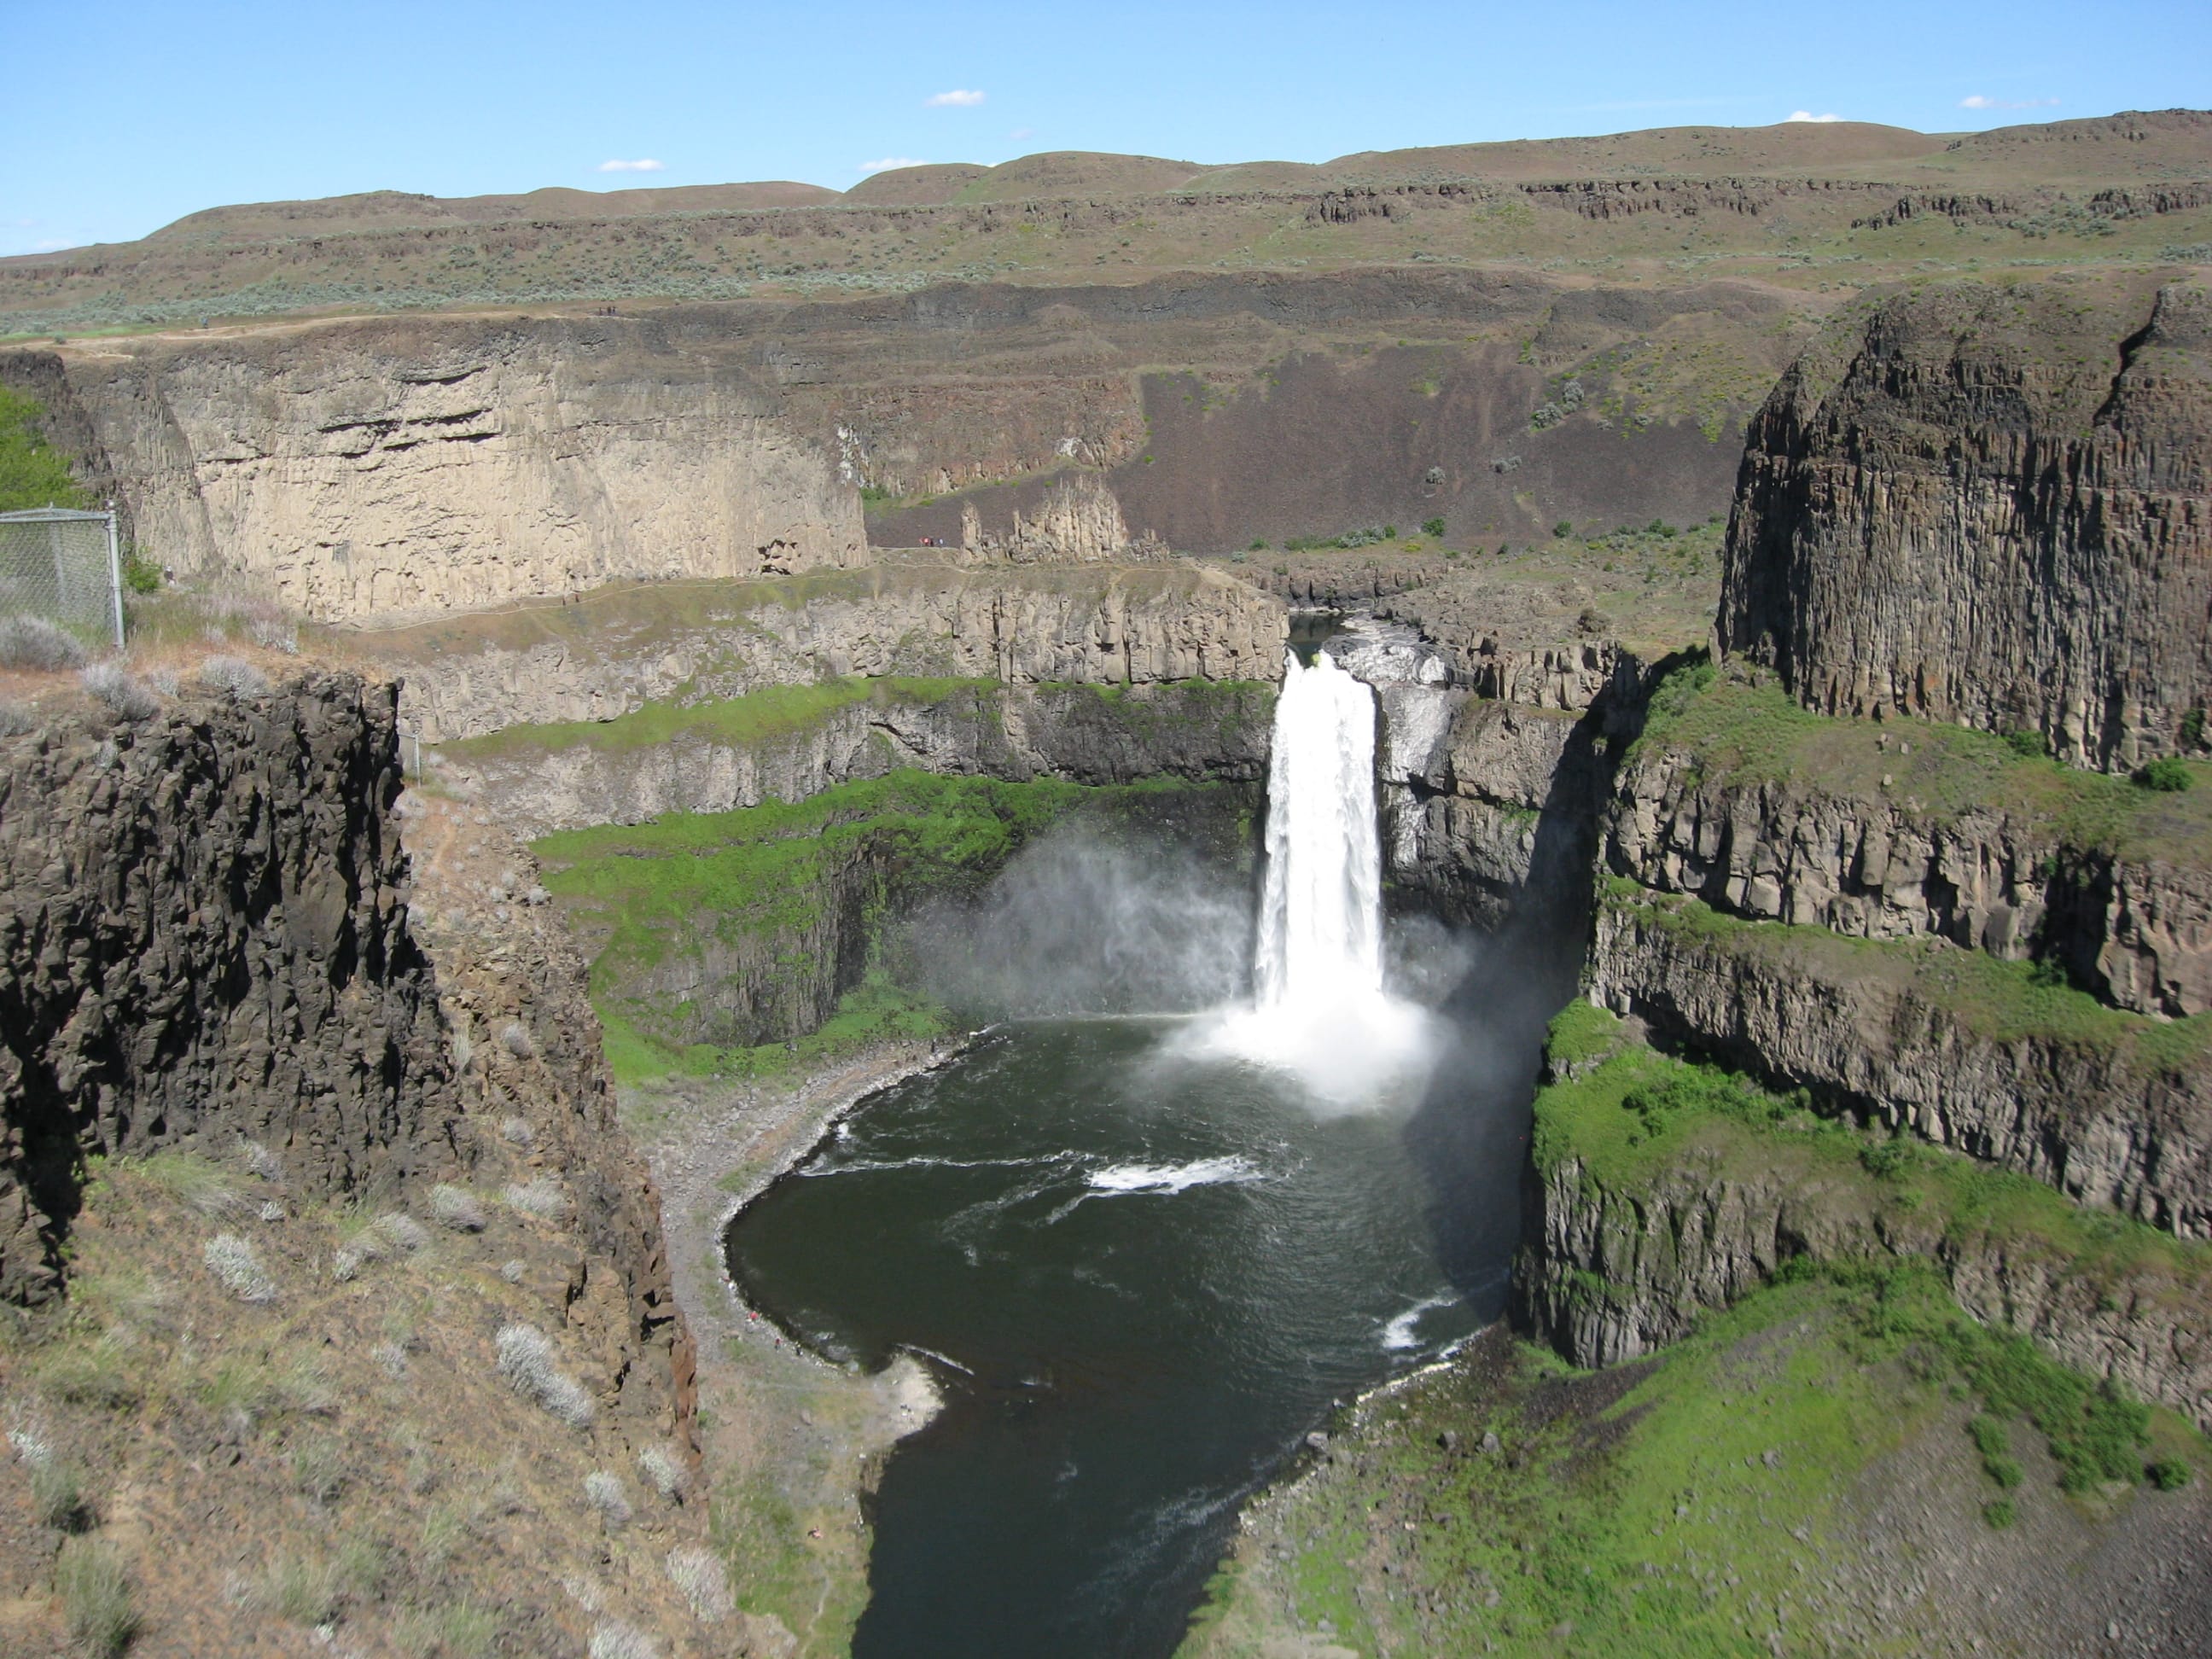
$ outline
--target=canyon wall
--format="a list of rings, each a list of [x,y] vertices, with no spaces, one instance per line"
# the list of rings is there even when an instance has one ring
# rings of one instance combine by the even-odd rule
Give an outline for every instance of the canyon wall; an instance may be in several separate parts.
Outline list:
[[[1142,684],[1182,680],[1271,681],[1279,677],[1287,622],[1280,602],[1222,574],[1181,563],[1015,572],[900,562],[767,584],[675,584],[603,590],[567,605],[528,607],[501,617],[380,631],[334,641],[404,680],[403,712],[410,731],[434,743],[468,738],[513,726],[611,719],[654,703],[679,707],[737,696],[768,685],[801,684],[847,676],[933,675],[1023,684]]]
[[[608,823],[637,823],[672,813],[721,813],[778,800],[795,804],[839,785],[881,777],[901,769],[1020,782],[1050,777],[1092,786],[1136,782],[1149,778],[1251,782],[1265,775],[1273,699],[1267,685],[1189,681],[1106,690],[1087,686],[1002,685],[980,681],[961,684],[887,682],[787,729],[762,732],[717,728],[710,720],[633,742],[619,724],[600,732],[520,727],[447,749],[437,770],[442,786],[484,807],[520,836]]]
[[[1717,633],[1721,649],[1773,665],[1805,706],[1852,715],[1900,711],[1995,731],[2037,733],[2063,759],[2110,769],[2203,745],[2203,714],[2212,692],[2212,296],[2200,285],[2113,277],[2031,286],[1936,288],[1855,310],[1788,371],[1752,425],[1738,481]]]
[[[858,562],[865,545],[857,500],[825,450],[787,425],[742,365],[678,349],[654,325],[588,320],[485,321],[422,319],[197,341],[122,341],[62,359],[62,432],[90,434],[81,470],[126,505],[131,538],[145,556],[182,574],[239,576],[306,616],[326,621],[383,619],[571,592],[620,578],[748,577]],[[0,362],[0,375],[54,398],[58,380],[49,359],[21,352]]]

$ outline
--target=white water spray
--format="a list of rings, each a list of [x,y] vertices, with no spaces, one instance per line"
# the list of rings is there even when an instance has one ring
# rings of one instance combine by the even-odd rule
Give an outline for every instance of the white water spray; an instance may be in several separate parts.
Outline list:
[[[1322,1103],[1340,1109],[1380,1103],[1424,1073],[1434,1052],[1431,1022],[1423,1010],[1388,995],[1383,989],[1380,854],[1375,791],[1376,698],[1370,688],[1323,654],[1308,668],[1289,655],[1275,716],[1269,780],[1266,884],[1255,950],[1254,1006],[1223,1013],[1191,1035],[1199,1050],[1291,1073]]]

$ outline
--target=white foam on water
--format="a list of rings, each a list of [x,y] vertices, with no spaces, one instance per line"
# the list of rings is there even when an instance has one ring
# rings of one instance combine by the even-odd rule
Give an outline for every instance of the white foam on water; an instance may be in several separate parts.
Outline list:
[[[1425,1299],[1386,1322],[1381,1328],[1381,1343],[1385,1350],[1401,1352],[1418,1347],[1419,1340],[1418,1331],[1419,1322],[1427,1313],[1455,1304],[1458,1298],[1449,1296],[1437,1296]]]
[[[1175,1194],[1201,1185],[1249,1182],[1264,1179],[1263,1172],[1243,1158],[1230,1156],[1198,1160],[1183,1164],[1154,1165],[1138,1164],[1118,1164],[1091,1171],[1085,1179],[1095,1194]]]

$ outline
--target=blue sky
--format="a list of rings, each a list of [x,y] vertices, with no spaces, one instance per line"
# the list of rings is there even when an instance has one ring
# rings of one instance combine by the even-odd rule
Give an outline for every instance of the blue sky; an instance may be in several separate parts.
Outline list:
[[[0,254],[133,238],[202,206],[392,188],[445,195],[785,178],[848,188],[871,165],[913,160],[995,161],[1046,149],[1135,151],[1213,162],[1270,158],[1315,161],[1361,149],[1698,124],[1759,125],[1801,112],[1948,131],[2138,108],[2212,105],[2212,5],[2190,3],[1761,4],[1362,4],[1036,6],[649,4],[315,3],[172,4],[0,0],[10,84],[0,119]]]

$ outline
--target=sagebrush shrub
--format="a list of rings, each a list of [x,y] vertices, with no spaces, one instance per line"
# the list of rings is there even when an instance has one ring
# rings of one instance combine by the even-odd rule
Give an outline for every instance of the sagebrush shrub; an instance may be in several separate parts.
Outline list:
[[[538,1177],[527,1183],[513,1183],[504,1188],[504,1202],[518,1212],[550,1221],[557,1221],[566,1211],[568,1202],[556,1182],[546,1177]]]
[[[257,667],[240,658],[218,653],[203,659],[197,674],[201,685],[210,690],[223,692],[237,699],[265,695],[270,688],[269,680]]]
[[[544,1334],[519,1322],[501,1328],[495,1339],[498,1372],[519,1393],[570,1426],[580,1430],[589,1427],[596,1413],[592,1400],[580,1384],[557,1368],[554,1346]]]
[[[657,1645],[644,1633],[621,1621],[605,1620],[594,1628],[588,1648],[589,1659],[659,1659]]]
[[[734,1602],[726,1571],[720,1559],[707,1549],[694,1546],[674,1548],[666,1558],[665,1569],[669,1578],[690,1604],[696,1616],[709,1625],[727,1619],[734,1611]]]
[[[486,1228],[487,1219],[483,1211],[473,1195],[459,1187],[441,1183],[434,1187],[431,1195],[430,1208],[434,1220],[451,1230],[467,1232],[481,1232]]]
[[[0,619],[0,666],[53,672],[80,667],[86,662],[85,648],[75,637],[46,618],[26,613]]]
[[[598,1469],[587,1475],[584,1483],[586,1499],[590,1507],[599,1515],[609,1531],[617,1530],[629,1523],[633,1512],[618,1477],[610,1471]]]
[[[260,1262],[258,1254],[250,1242],[228,1232],[210,1239],[203,1252],[204,1264],[228,1291],[243,1302],[264,1304],[276,1298],[276,1287]]]
[[[648,1485],[664,1499],[675,1499],[682,1494],[687,1484],[687,1474],[681,1462],[663,1447],[651,1445],[640,1453],[637,1460],[641,1472]]]
[[[122,719],[137,722],[150,719],[160,711],[159,701],[150,690],[118,665],[112,663],[97,663],[83,670],[81,678],[85,690]]]

